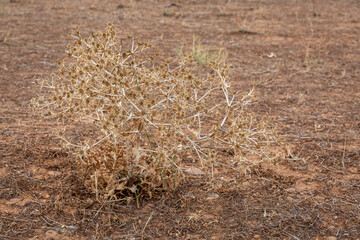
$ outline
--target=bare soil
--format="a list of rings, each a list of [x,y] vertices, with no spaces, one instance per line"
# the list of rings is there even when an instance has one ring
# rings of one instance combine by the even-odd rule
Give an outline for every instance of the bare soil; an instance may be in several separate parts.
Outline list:
[[[329,239],[360,239],[360,0],[333,1],[329,0],[248,0],[191,0],[187,1],[143,0],[78,0],[0,0],[0,239]],[[227,52],[235,88],[246,91],[255,83],[259,102],[252,108],[256,113],[274,117],[281,141],[282,156],[275,165],[263,164],[244,176],[234,171],[219,172],[212,178],[199,175],[189,176],[188,180],[174,192],[161,194],[151,199],[142,199],[139,204],[122,202],[110,206],[97,203],[93,195],[84,188],[71,158],[57,147],[57,141],[50,133],[56,122],[40,119],[29,107],[29,101],[40,93],[33,83],[36,78],[49,76],[56,68],[57,61],[62,58],[69,39],[67,33],[72,26],[77,25],[86,33],[92,30],[102,30],[109,21],[115,24],[119,37],[134,35],[140,39],[149,41],[168,56],[176,56],[175,50],[183,46],[191,46],[193,35],[202,40],[204,46],[222,48]]]

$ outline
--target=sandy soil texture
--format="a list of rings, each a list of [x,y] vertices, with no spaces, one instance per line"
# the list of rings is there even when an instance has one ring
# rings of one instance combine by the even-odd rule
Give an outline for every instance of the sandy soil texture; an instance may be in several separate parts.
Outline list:
[[[101,0],[0,0],[0,239],[295,239],[360,239],[360,31],[360,1],[356,0],[188,0]],[[212,178],[199,175],[190,176],[184,185],[171,194],[163,194],[150,199],[142,199],[139,205],[123,203],[107,206],[97,203],[92,195],[83,188],[71,158],[57,147],[57,141],[50,132],[56,123],[50,120],[41,120],[28,106],[31,99],[41,92],[33,83],[36,78],[49,76],[56,68],[70,39],[67,34],[73,25],[79,25],[83,32],[103,30],[109,21],[115,24],[119,37],[134,35],[149,42],[168,56],[176,56],[176,50],[184,46],[190,47],[194,36],[202,41],[203,46],[221,48],[228,53],[227,62],[231,64],[232,83],[236,89],[246,91],[255,83],[258,102],[252,107],[256,114],[274,116],[284,153],[275,166],[263,164],[244,177],[233,171],[219,172]]]

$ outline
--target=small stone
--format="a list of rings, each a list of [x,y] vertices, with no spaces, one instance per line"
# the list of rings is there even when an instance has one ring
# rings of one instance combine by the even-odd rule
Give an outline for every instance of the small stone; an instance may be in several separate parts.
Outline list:
[[[56,238],[57,234],[58,235],[57,231],[53,230],[50,230],[46,231],[45,235],[46,239],[49,239]]]
[[[219,195],[215,193],[208,193],[207,196],[206,200],[207,198],[207,200],[211,200],[215,199],[219,197]]]
[[[338,239],[334,236],[329,236],[324,239],[328,240],[336,240]]]
[[[7,203],[12,204],[17,203],[23,200],[22,198],[13,198],[7,201],[9,202]]]
[[[295,192],[297,190],[294,188],[288,188],[286,189],[285,190],[285,191],[290,192]]]
[[[197,168],[193,167],[189,168],[184,171],[189,174],[196,175],[203,175],[204,173],[204,172]]]
[[[246,181],[247,182],[243,182],[242,185],[245,187],[247,187],[251,185],[250,182]]]
[[[61,172],[57,171],[48,171],[48,175],[56,177],[61,175]]]
[[[190,193],[184,193],[183,197],[184,195],[184,197],[194,199],[195,198],[194,194]]]

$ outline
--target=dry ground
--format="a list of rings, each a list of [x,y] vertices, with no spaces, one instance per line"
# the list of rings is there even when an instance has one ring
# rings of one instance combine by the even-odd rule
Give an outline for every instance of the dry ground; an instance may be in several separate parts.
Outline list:
[[[187,1],[143,0],[70,0],[0,0],[0,239],[360,239],[360,114],[360,0],[328,0],[191,0]],[[123,37],[132,34],[150,42],[169,56],[175,56],[175,50],[182,46],[190,46],[194,35],[206,46],[224,48],[229,54],[227,62],[232,64],[233,83],[236,88],[246,90],[255,81],[259,103],[253,108],[258,114],[274,116],[285,153],[275,167],[262,165],[255,169],[248,176],[243,177],[234,172],[225,176],[220,173],[212,179],[194,176],[173,193],[142,200],[138,208],[135,203],[104,206],[94,202],[94,196],[83,190],[70,158],[58,149],[51,132],[54,122],[40,120],[28,107],[30,99],[40,93],[33,83],[36,78],[48,75],[56,69],[56,63],[62,56],[68,40],[67,32],[72,25],[80,25],[83,31],[102,30],[109,21],[116,25],[119,36]]]

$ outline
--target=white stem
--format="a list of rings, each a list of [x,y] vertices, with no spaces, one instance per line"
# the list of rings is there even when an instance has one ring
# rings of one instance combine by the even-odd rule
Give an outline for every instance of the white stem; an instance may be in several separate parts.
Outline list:
[[[198,100],[196,101],[199,102],[210,93],[214,90],[218,89],[219,88],[214,88],[212,89],[211,89],[206,93]]]
[[[221,127],[223,127],[223,125],[224,125],[229,113],[229,110],[228,110],[221,124]]]
[[[100,143],[109,137],[111,134],[108,134],[107,136],[97,142],[90,147],[92,148]]]

